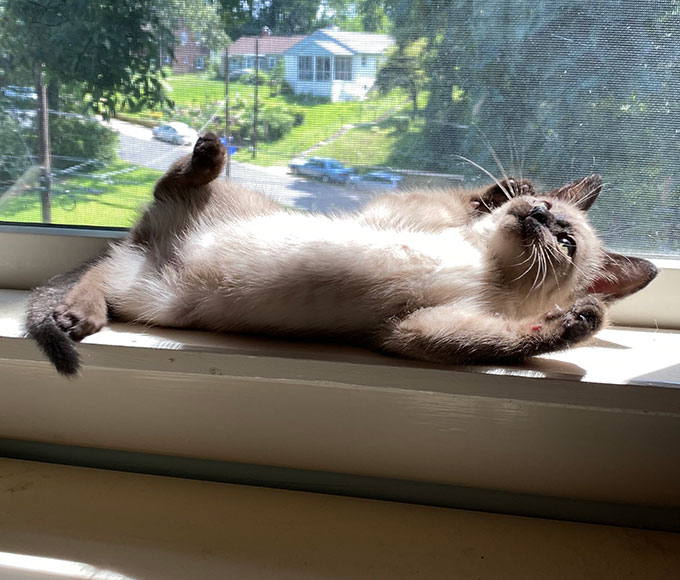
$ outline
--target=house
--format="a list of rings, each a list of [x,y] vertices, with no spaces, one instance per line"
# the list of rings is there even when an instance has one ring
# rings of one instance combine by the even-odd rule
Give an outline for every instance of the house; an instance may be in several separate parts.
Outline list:
[[[282,60],[285,51],[305,38],[303,35],[291,36],[274,36],[266,26],[262,31],[260,36],[243,36],[236,40],[229,48],[229,66],[230,74],[246,69],[255,69],[256,41],[258,41],[259,65],[260,70],[269,71],[275,67],[278,62]]]
[[[181,25],[174,32],[175,36],[178,41],[174,49],[174,59],[167,53],[161,55],[164,64],[172,67],[173,73],[180,73],[203,72],[206,68],[210,59],[210,50],[188,27]]]
[[[384,53],[395,43],[388,35],[341,31],[334,27],[318,30],[304,38],[285,51],[285,78],[296,94],[308,94],[327,97],[334,102],[346,100],[363,99],[374,84],[377,70],[384,57]]]

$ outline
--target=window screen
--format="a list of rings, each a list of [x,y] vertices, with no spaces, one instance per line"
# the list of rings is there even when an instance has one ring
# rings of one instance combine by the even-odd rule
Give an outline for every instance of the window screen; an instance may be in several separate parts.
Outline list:
[[[331,158],[354,169],[358,176],[378,171],[394,174],[399,188],[475,186],[506,175],[531,178],[541,187],[553,187],[597,171],[607,186],[590,213],[609,248],[675,256],[680,250],[680,108],[677,97],[680,80],[680,15],[677,1],[557,1],[553,2],[485,1],[357,1],[113,0],[85,3],[74,0],[5,0],[0,7],[0,220],[7,222],[127,227],[151,198],[153,183],[173,160],[190,152],[195,135],[210,130],[230,139],[229,178],[261,190],[285,204],[304,210],[329,211],[357,209],[372,193],[290,172],[289,162],[313,156]],[[278,63],[270,70],[256,70],[253,46],[256,38],[262,63]],[[256,82],[259,114],[253,113]],[[228,84],[229,124],[224,99]]]

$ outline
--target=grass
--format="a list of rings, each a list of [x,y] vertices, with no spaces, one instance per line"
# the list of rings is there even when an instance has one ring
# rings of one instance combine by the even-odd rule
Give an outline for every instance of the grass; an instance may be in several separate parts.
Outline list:
[[[123,162],[117,162],[100,171],[87,176],[74,176],[56,181],[53,186],[52,209],[52,224],[60,224],[111,227],[130,227],[139,217],[140,209],[152,199],[152,189],[161,172],[144,168],[137,168],[114,175],[112,173],[129,169],[134,166]],[[0,198],[0,221],[8,221],[28,223],[42,223],[40,195],[36,187],[6,199]]]
[[[309,105],[300,105],[305,111],[305,120],[303,124],[292,129],[286,136],[276,142],[258,144],[257,157],[253,160],[250,151],[242,150],[236,156],[237,160],[250,162],[260,165],[286,164],[289,159],[326,140],[339,131],[344,125],[353,124],[374,123],[393,110],[399,111],[407,105],[405,95],[400,91],[394,91],[383,97],[376,97],[363,102],[355,101]],[[275,97],[275,101],[279,99],[284,102],[283,97]]]

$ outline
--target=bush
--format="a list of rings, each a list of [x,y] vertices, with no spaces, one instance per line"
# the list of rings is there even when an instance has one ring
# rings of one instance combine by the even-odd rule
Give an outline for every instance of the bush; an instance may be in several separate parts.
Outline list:
[[[281,138],[291,130],[296,121],[296,117],[287,107],[273,106],[265,106],[258,112],[257,137],[259,141],[268,142],[274,141]],[[232,133],[237,141],[241,143],[253,140],[253,112],[251,108],[242,112],[235,123],[232,129]]]
[[[118,134],[94,120],[78,116],[69,117],[50,115],[50,131],[51,151],[53,156],[67,157],[72,159],[55,159],[53,166],[63,168],[78,163],[76,160],[96,160],[102,162],[114,161],[117,156]]]
[[[407,131],[409,127],[410,123],[410,118],[407,116],[397,115],[399,116],[393,116],[391,120],[394,128],[400,131]]]
[[[30,148],[27,152],[26,142],[30,137],[32,131],[29,124],[28,129],[16,119],[9,115],[3,107],[0,111],[0,193],[9,187],[29,167],[33,164],[32,154],[36,152]]]
[[[256,80],[256,75],[255,71],[251,71],[253,72],[248,72],[239,77],[238,82],[250,85],[254,85]],[[270,83],[270,76],[266,73],[262,71],[259,71],[258,81],[258,85],[264,85]]]

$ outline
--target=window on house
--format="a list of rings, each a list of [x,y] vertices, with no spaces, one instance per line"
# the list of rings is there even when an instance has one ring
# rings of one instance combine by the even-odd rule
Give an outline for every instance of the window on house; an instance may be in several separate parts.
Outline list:
[[[327,56],[316,56],[316,70],[315,81],[331,81],[331,58]]]
[[[313,72],[313,58],[310,56],[298,56],[298,80],[303,81],[310,81],[314,79]]]
[[[336,56],[335,59],[335,80],[352,81],[352,57]]]
[[[199,55],[196,58],[195,68],[198,70],[203,70],[204,68],[204,56]]]
[[[188,42],[188,35],[186,31],[182,30],[180,34],[181,38],[181,43],[182,45],[186,45]]]

